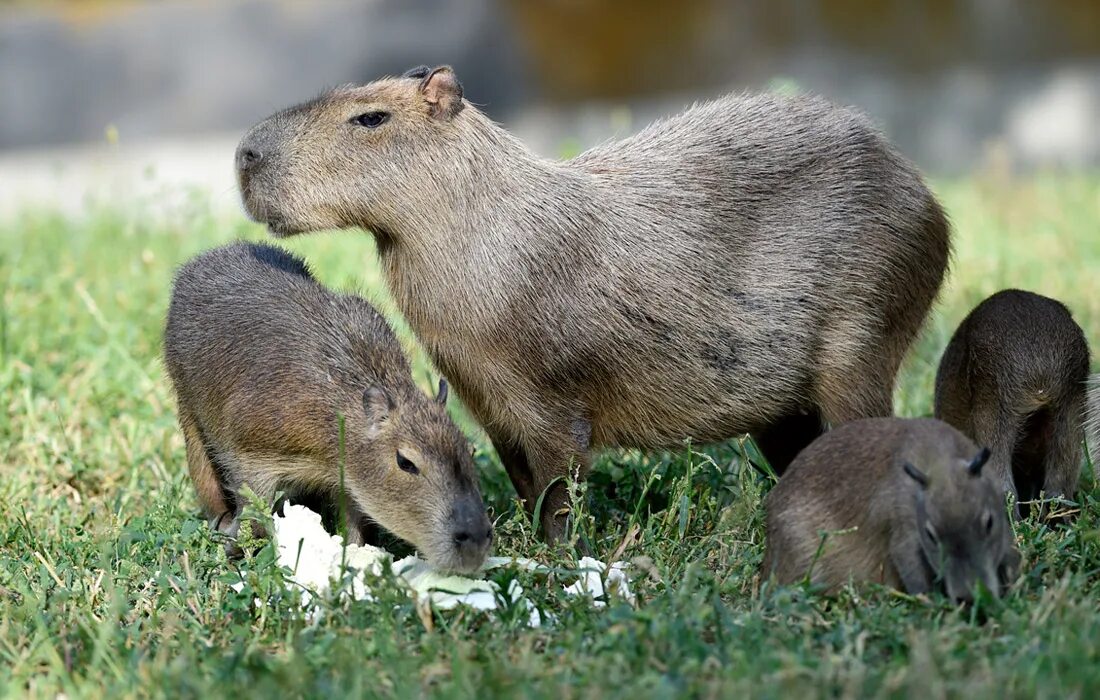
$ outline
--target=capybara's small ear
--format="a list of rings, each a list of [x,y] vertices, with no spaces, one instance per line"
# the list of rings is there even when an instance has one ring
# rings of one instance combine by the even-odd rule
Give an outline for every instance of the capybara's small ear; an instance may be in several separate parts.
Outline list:
[[[451,119],[464,108],[462,86],[454,72],[449,66],[439,66],[429,72],[421,81],[418,88],[429,107],[430,114],[434,117],[442,119]]]
[[[365,390],[363,396],[363,403],[364,411],[369,422],[368,434],[373,436],[380,432],[394,406],[393,401],[389,394],[382,387],[372,387]]]
[[[967,469],[970,475],[975,477],[980,476],[983,467],[988,460],[991,454],[991,450],[988,448],[983,448],[971,461],[968,465]]]
[[[906,474],[919,484],[922,489],[926,488],[928,484],[928,478],[924,473],[912,464],[908,462],[903,462],[903,468]]]
[[[404,78],[409,78],[421,80],[428,76],[431,70],[427,65],[421,65],[410,69],[403,73],[401,77]]]
[[[449,392],[448,384],[445,378],[441,377],[439,381],[438,390],[435,400],[439,405],[446,405]]]

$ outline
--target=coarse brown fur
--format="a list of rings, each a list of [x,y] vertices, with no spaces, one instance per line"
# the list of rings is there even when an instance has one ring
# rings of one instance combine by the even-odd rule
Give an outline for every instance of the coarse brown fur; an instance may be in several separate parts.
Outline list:
[[[437,567],[469,572],[484,563],[492,537],[467,442],[444,408],[446,385],[441,383],[441,401],[433,401],[415,386],[405,357],[391,329],[371,305],[356,296],[332,294],[313,279],[302,261],[273,246],[237,243],[202,254],[183,266],[177,275],[165,331],[165,361],[176,392],[190,473],[205,513],[218,529],[236,535],[243,504],[238,491],[246,485],[270,503],[279,490],[294,500],[306,499],[335,507],[340,493],[340,469],[343,462],[349,538],[360,543],[372,522],[416,546]],[[343,455],[340,434],[340,416],[344,421]]]
[[[943,212],[916,172],[860,115],[813,97],[738,95],[707,102],[563,163],[538,157],[466,101],[453,71],[445,67],[332,91],[309,103],[279,113],[252,128],[238,149],[239,180],[246,209],[278,235],[358,225],[374,233],[392,295],[424,347],[486,430],[527,508],[573,464],[584,475],[590,446],[670,447],[689,437],[705,443],[751,432],[780,471],[824,426],[863,417],[891,415],[894,375],[940,288],[949,255],[949,231]],[[543,524],[552,536],[560,534],[567,492],[560,483],[547,493]]]
[[[1089,349],[1083,332],[1062,303],[1027,291],[1003,290],[983,301],[964,319],[945,350],[936,378],[935,415],[992,450],[991,468],[1006,490],[1020,502],[1019,515],[1027,515],[1029,503],[1041,495],[1072,498],[1076,493],[1082,465]]]
[[[852,421],[820,437],[798,456],[767,498],[767,548],[761,574],[774,577],[780,585],[806,579],[833,589],[848,582],[876,582],[918,594],[941,588],[954,600],[970,600],[979,581],[996,596],[1017,576],[1019,559],[997,478],[981,469],[988,452],[982,452],[964,435],[939,420],[880,418]]]

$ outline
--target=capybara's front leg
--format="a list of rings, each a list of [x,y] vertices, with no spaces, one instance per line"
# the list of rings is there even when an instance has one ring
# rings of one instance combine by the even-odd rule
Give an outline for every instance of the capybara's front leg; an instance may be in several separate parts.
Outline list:
[[[545,539],[550,542],[560,542],[568,536],[571,511],[568,484],[570,479],[581,481],[586,480],[589,469],[589,448],[591,437],[591,425],[583,418],[566,422],[564,431],[527,446],[526,450],[530,463],[535,505],[541,495],[540,523]]]
[[[228,537],[224,545],[227,558],[236,560],[243,557],[244,551],[239,542],[241,528],[243,520],[241,511],[234,513],[227,511],[220,519],[211,522],[215,529]],[[251,535],[253,539],[266,539],[268,535],[266,529],[261,523],[250,519],[248,523],[251,528]]]
[[[240,492],[241,484],[233,489],[234,500],[236,504],[235,510],[227,511],[210,521],[214,529],[229,537],[224,545],[227,557],[231,559],[239,559],[243,556],[244,552],[239,543],[242,525],[245,521],[243,517],[245,498]],[[254,520],[248,520],[252,539],[265,539],[269,537],[267,531],[262,523]],[[252,491],[265,503],[270,504],[274,501],[275,490],[273,486],[268,488]]]
[[[528,514],[534,519],[538,508],[539,523],[534,523],[547,541],[558,542],[567,534],[570,509],[567,480],[573,477],[584,479],[588,472],[588,451],[591,439],[591,424],[583,418],[553,420],[551,424],[556,427],[536,436],[520,439],[500,430],[487,429],[497,454]]]

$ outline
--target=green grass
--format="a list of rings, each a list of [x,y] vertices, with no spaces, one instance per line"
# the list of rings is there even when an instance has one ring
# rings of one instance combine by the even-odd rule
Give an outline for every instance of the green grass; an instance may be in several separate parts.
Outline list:
[[[597,461],[591,482],[577,495],[584,504],[580,527],[598,557],[609,558],[618,547],[645,567],[635,570],[636,609],[619,602],[602,611],[560,595],[561,581],[513,573],[556,624],[531,631],[518,611],[439,614],[429,629],[399,590],[382,585],[375,603],[320,602],[325,614],[311,621],[284,586],[267,547],[246,564],[248,587],[238,594],[227,585],[238,578],[198,515],[158,349],[172,270],[192,254],[239,236],[262,238],[263,232],[242,220],[218,221],[200,200],[169,216],[98,208],[76,221],[31,211],[0,227],[0,685],[9,695],[47,697],[346,695],[477,697],[734,696],[1090,696],[1100,687],[1100,493],[1090,481],[1075,525],[1056,532],[1028,520],[1017,531],[1026,562],[1021,583],[1005,600],[960,611],[940,599],[916,599],[883,589],[848,591],[830,600],[800,588],[761,591],[756,571],[763,552],[761,498],[768,484],[741,460],[738,442],[665,454],[609,453]],[[1015,182],[992,177],[938,185],[957,230],[955,270],[939,307],[900,378],[897,403],[902,415],[927,415],[937,358],[956,323],[982,297],[1007,285],[1031,289],[1066,301],[1094,344],[1100,342],[1100,178],[1054,176]],[[348,232],[290,240],[330,286],[363,291],[393,318],[367,235]],[[472,427],[487,500],[498,517],[499,553],[527,555],[566,567],[571,554],[542,547],[513,505],[511,487],[485,441]],[[426,388],[428,365],[409,341]]]

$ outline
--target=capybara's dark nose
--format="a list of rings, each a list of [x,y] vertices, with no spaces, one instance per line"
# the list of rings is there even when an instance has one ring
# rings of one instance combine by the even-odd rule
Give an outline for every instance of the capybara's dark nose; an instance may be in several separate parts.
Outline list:
[[[456,504],[453,513],[452,521],[453,525],[453,541],[456,548],[460,553],[477,553],[484,552],[492,542],[493,534],[492,526],[486,514],[483,502],[478,498],[471,497]]]
[[[456,530],[453,536],[456,547],[460,549],[480,550],[491,543],[493,532],[491,527],[473,530]]]
[[[236,164],[239,171],[248,171],[255,167],[263,158],[263,154],[258,148],[251,144],[243,144],[238,147],[236,155]]]

